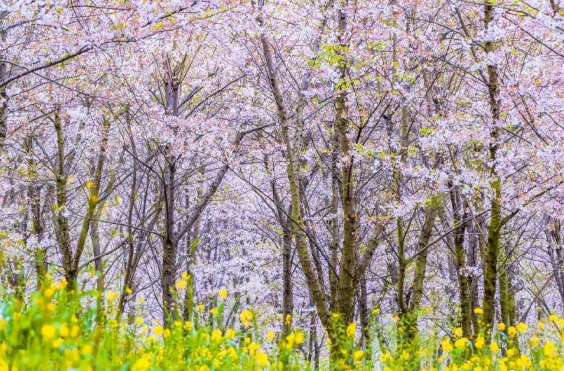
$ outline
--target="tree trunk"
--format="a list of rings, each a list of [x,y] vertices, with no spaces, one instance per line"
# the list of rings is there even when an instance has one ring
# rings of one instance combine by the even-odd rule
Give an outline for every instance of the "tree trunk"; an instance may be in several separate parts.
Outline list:
[[[494,194],[490,206],[490,220],[488,228],[488,235],[486,247],[485,264],[483,310],[484,310],[483,321],[486,327],[492,326],[494,317],[498,259],[500,248],[500,239],[502,224],[501,210],[502,194],[501,180],[496,170],[497,152],[499,145],[499,128],[497,127],[500,115],[499,86],[498,67],[492,63],[487,66],[487,84],[489,99],[490,110],[492,117],[491,143],[489,146],[489,174],[491,178],[491,186]],[[487,31],[493,21],[494,11],[494,4],[489,1],[484,1],[484,22],[485,28]],[[485,41],[485,53],[493,53],[496,49],[495,43],[491,41]]]

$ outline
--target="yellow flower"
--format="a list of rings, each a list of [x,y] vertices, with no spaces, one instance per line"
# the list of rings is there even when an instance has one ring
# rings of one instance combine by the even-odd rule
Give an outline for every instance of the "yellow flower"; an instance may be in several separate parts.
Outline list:
[[[530,340],[531,346],[536,347],[540,344],[539,338],[537,337],[532,337]]]
[[[198,310],[201,312],[203,312],[205,308],[206,307],[202,304],[198,304]]]
[[[380,314],[380,310],[379,308],[375,308],[374,310],[373,308],[372,314],[374,315],[378,315]]]
[[[529,369],[532,365],[532,363],[530,359],[525,355],[521,355],[515,362],[517,366],[518,369]]]
[[[354,337],[356,334],[356,323],[353,322],[348,325],[346,329],[346,333],[347,337]]]
[[[220,341],[222,338],[222,334],[221,330],[217,329],[212,330],[211,339],[213,341]]]
[[[192,330],[193,326],[192,322],[188,321],[187,320],[184,324],[184,328],[189,331]]]
[[[177,290],[181,290],[187,287],[187,281],[182,279],[177,281],[176,280],[175,286]]]
[[[270,342],[272,342],[273,341],[275,337],[275,333],[272,331],[268,331],[266,334],[266,339]]]
[[[517,334],[517,330],[514,326],[510,326],[507,330],[508,336],[511,338],[515,337]]]
[[[256,343],[253,342],[249,344],[247,348],[250,355],[253,355],[259,348],[260,350],[260,345]]]
[[[528,328],[528,326],[524,323],[521,322],[517,324],[517,329],[519,333],[524,333]]]
[[[240,317],[242,324],[246,327],[250,326],[254,317],[253,318],[253,313],[249,310],[245,310],[241,313]]]
[[[46,298],[50,298],[54,295],[55,291],[52,287],[50,287],[44,290],[44,295]]]
[[[482,315],[484,312],[482,308],[475,308],[474,311],[475,314],[478,315]]]
[[[290,325],[291,323],[292,318],[291,314],[287,314],[285,320],[286,325]]]
[[[543,331],[545,327],[545,323],[543,322],[538,322],[537,327],[539,331]]]
[[[543,352],[545,356],[549,358],[554,357],[557,355],[557,349],[554,343],[552,342],[546,342],[544,346]]]
[[[500,349],[497,343],[496,342],[492,342],[489,347],[491,352],[494,353],[500,352],[499,351]]]
[[[223,289],[219,290],[219,291],[218,295],[221,300],[225,299],[228,295],[228,291],[226,289]]]
[[[365,352],[361,350],[358,350],[354,352],[353,357],[356,360],[358,360],[362,358],[365,354]]]
[[[150,361],[151,355],[150,353],[146,353],[133,364],[131,368],[132,371],[146,371],[151,367],[151,363]]]
[[[128,295],[131,295],[133,292],[131,288],[130,287],[126,287],[126,290],[125,290]]]
[[[80,327],[76,325],[74,325],[71,330],[70,333],[70,337],[75,338],[79,335],[80,331]]]
[[[296,345],[300,345],[303,342],[304,338],[304,334],[301,332],[296,332],[295,334],[295,338],[294,340]]]
[[[92,352],[92,346],[89,344],[87,344],[82,347],[81,354],[84,356],[90,355]]]
[[[164,330],[162,326],[157,326],[153,328],[153,332],[158,336],[163,334]]]
[[[218,308],[213,308],[210,310],[210,314],[215,315],[219,314],[218,313]]]
[[[181,277],[182,280],[187,281],[190,279],[190,275],[186,272],[182,272]]]
[[[67,280],[65,278],[61,278],[55,285],[55,288],[58,290],[62,290],[66,288],[67,284]]]
[[[441,342],[442,348],[447,353],[453,350],[453,346],[450,340],[448,339],[446,339]]]
[[[44,340],[48,341],[54,338],[56,333],[56,330],[54,326],[49,324],[44,324],[46,325],[43,325],[41,330],[41,334]]]
[[[285,346],[287,350],[291,350],[294,345],[295,341],[295,335],[292,333],[286,337],[286,341]]]
[[[463,336],[463,332],[462,328],[459,327],[455,329],[454,332],[455,335],[460,338],[461,337]]]
[[[506,328],[505,324],[503,323],[499,323],[497,326],[498,331],[504,331]]]
[[[379,360],[384,363],[388,362],[393,359],[389,353],[381,353],[379,357]]]
[[[113,301],[118,297],[118,293],[116,292],[111,291],[107,293],[106,297],[108,301]]]
[[[556,315],[552,314],[548,317],[548,320],[551,322],[555,322],[559,319],[558,318]]]
[[[54,348],[58,348],[63,344],[64,340],[61,338],[59,338],[55,340],[52,343],[52,347]]]
[[[476,339],[475,343],[475,347],[478,349],[480,349],[484,346],[485,342],[485,338],[482,336],[478,336]]]
[[[267,366],[269,362],[267,356],[263,351],[259,350],[255,353],[254,357],[256,364],[257,364],[262,367]]]
[[[235,336],[235,331],[231,328],[230,328],[226,331],[225,336],[225,338],[228,339],[233,339]]]
[[[135,318],[135,324],[138,326],[142,325],[144,323],[144,319],[143,318],[138,316],[138,317]]]
[[[67,337],[70,333],[68,326],[66,323],[64,323],[59,330],[59,333],[61,337]]]
[[[462,349],[466,347],[468,342],[466,338],[460,338],[455,341],[455,347],[459,349]]]

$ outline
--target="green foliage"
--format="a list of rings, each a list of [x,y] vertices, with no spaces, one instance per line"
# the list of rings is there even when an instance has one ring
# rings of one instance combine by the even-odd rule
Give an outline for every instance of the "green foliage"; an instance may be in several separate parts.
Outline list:
[[[224,314],[231,313],[226,307],[227,290],[220,290],[217,300],[219,304],[208,312],[202,304],[190,320],[173,320],[166,326],[156,323],[149,324],[140,316],[119,317],[116,306],[119,294],[109,291],[103,298],[95,292],[74,293],[69,291],[65,280],[54,282],[48,274],[42,291],[31,294],[25,302],[4,292],[0,304],[0,371],[113,370],[117,371],[182,370],[210,371],[221,370],[259,371],[264,370],[310,370],[311,366],[304,358],[302,352],[306,344],[306,333],[293,329],[283,338],[271,331],[262,333],[254,312],[246,308],[239,314],[239,325],[232,327],[225,326]],[[433,309],[429,307],[386,322],[376,307],[370,316],[369,336],[371,340],[361,350],[357,325],[346,322],[340,314],[333,314],[329,348],[323,357],[331,362],[321,362],[321,369],[350,370],[367,370],[380,369],[386,371],[412,370],[443,371],[534,370],[555,371],[564,369],[561,334],[564,330],[564,319],[552,315],[534,331],[522,322],[515,326],[498,325],[490,340],[482,332],[472,338],[465,337],[459,327],[446,334],[439,326],[426,326],[424,330],[415,331],[414,323],[428,315],[433,316]],[[474,314],[481,316],[483,311],[477,307]]]
[[[224,311],[223,299],[228,293],[219,292],[220,304],[211,310],[209,322],[203,321],[204,306],[200,306],[199,311],[191,321],[175,320],[165,327],[157,323],[149,324],[141,317],[120,318],[117,313],[117,293],[109,292],[102,299],[96,292],[72,293],[67,290],[65,281],[52,282],[48,275],[43,291],[31,294],[26,303],[4,292],[0,304],[0,371],[114,370],[125,371],[172,370],[195,370],[200,371],[223,370],[251,370],[278,369],[278,362],[284,362],[284,370],[307,370],[308,366],[297,350],[304,340],[303,333],[296,331],[291,333],[291,343],[287,338],[279,347],[275,342],[275,333],[259,334],[253,312],[246,310],[241,314],[241,327],[237,330],[222,326]],[[102,300],[106,309],[97,311],[97,300]]]

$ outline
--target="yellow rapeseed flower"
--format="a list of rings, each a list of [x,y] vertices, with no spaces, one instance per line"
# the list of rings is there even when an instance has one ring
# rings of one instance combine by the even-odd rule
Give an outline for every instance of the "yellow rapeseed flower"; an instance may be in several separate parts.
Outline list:
[[[55,348],[59,348],[64,342],[64,340],[62,338],[58,338],[52,342],[52,347]]]
[[[285,346],[287,350],[288,350],[292,349],[295,343],[295,335],[294,333],[290,333],[286,338]]]
[[[484,346],[485,342],[485,338],[481,335],[476,338],[475,344],[474,344],[477,349],[481,349]]]
[[[176,280],[175,286],[177,290],[181,290],[187,287],[187,281],[182,279],[177,281]]]
[[[358,350],[353,353],[353,358],[356,360],[358,360],[362,358],[365,354],[366,353],[362,350]]]
[[[286,325],[290,325],[291,323],[292,318],[291,314],[287,314],[285,320]]]
[[[163,334],[164,330],[162,326],[158,325],[160,326],[155,326],[153,329],[154,334],[158,336]]]
[[[475,308],[474,311],[475,314],[478,315],[482,315],[484,312],[482,308]]]
[[[267,366],[269,363],[267,355],[263,351],[259,350],[255,353],[254,357],[256,364],[262,367]]]
[[[450,340],[448,339],[446,339],[441,342],[442,349],[447,353],[452,351],[453,350],[453,346]]]
[[[81,353],[84,357],[85,356],[92,354],[92,350],[93,350],[91,345],[90,344],[86,344],[82,347],[81,352]]]
[[[225,299],[228,295],[228,291],[226,289],[222,288],[223,289],[219,290],[218,296],[221,300]]]
[[[59,330],[59,334],[61,337],[65,337],[69,336],[70,332],[70,331],[67,324],[65,323],[63,324],[62,324]]]
[[[221,330],[217,329],[212,330],[211,339],[213,341],[220,341],[222,338],[222,334]]]
[[[498,331],[505,331],[506,327],[507,326],[503,323],[499,323],[497,326]]]
[[[510,338],[512,338],[516,336],[517,334],[517,330],[514,326],[510,326],[507,330],[507,333]]]
[[[521,323],[518,323],[516,327],[519,333],[525,333],[528,328],[528,327],[525,323],[519,322]]]
[[[295,333],[295,338],[294,340],[296,345],[301,345],[304,340],[304,334],[301,332],[299,331]]]
[[[256,343],[252,342],[247,346],[248,352],[251,356],[252,355],[260,348],[260,345]]]
[[[347,337],[354,337],[356,334],[356,323],[353,322],[348,325],[346,329],[346,333]]]
[[[545,357],[550,358],[555,357],[557,354],[557,349],[554,343],[549,341],[545,343],[543,351]]]
[[[272,331],[268,331],[266,334],[266,338],[269,342],[273,341],[275,337],[275,333]]]
[[[466,347],[468,342],[466,338],[460,338],[455,341],[455,347],[459,349],[462,349]]]
[[[233,339],[235,336],[235,331],[231,328],[230,328],[226,331],[225,336],[225,338],[228,339]]]
[[[150,353],[146,353],[133,364],[131,368],[132,371],[147,371],[151,366],[151,362],[150,357],[151,359],[151,355]]]
[[[56,334],[56,330],[54,326],[49,324],[46,324],[42,326],[41,330],[41,334],[44,340],[48,341],[54,338]]]
[[[241,323],[246,327],[250,326],[254,317],[253,318],[253,313],[249,310],[245,310],[241,313],[240,317]]]

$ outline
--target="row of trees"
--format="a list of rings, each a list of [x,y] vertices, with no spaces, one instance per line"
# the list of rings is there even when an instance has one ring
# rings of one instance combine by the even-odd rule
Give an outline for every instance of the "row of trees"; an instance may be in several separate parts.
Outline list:
[[[65,276],[71,286],[119,290],[119,312],[133,312],[136,297],[145,296],[161,318],[191,317],[196,305],[221,286],[235,292],[234,305],[260,305],[265,316],[278,315],[285,333],[295,318],[310,326],[312,353],[323,343],[319,325],[337,347],[340,328],[334,324],[335,313],[345,323],[360,321],[362,345],[371,342],[368,320],[371,309],[398,316],[407,325],[403,340],[412,343],[422,325],[421,308],[430,307],[439,321],[459,323],[468,338],[499,321],[511,325],[564,306],[564,283],[561,227],[564,153],[562,128],[564,11],[558,1],[381,1],[319,0],[292,2],[238,1],[69,2],[60,0],[48,2],[5,1],[0,12],[0,146],[1,265],[3,282],[21,295],[40,284],[49,269]],[[176,285],[183,271],[186,285]]]

